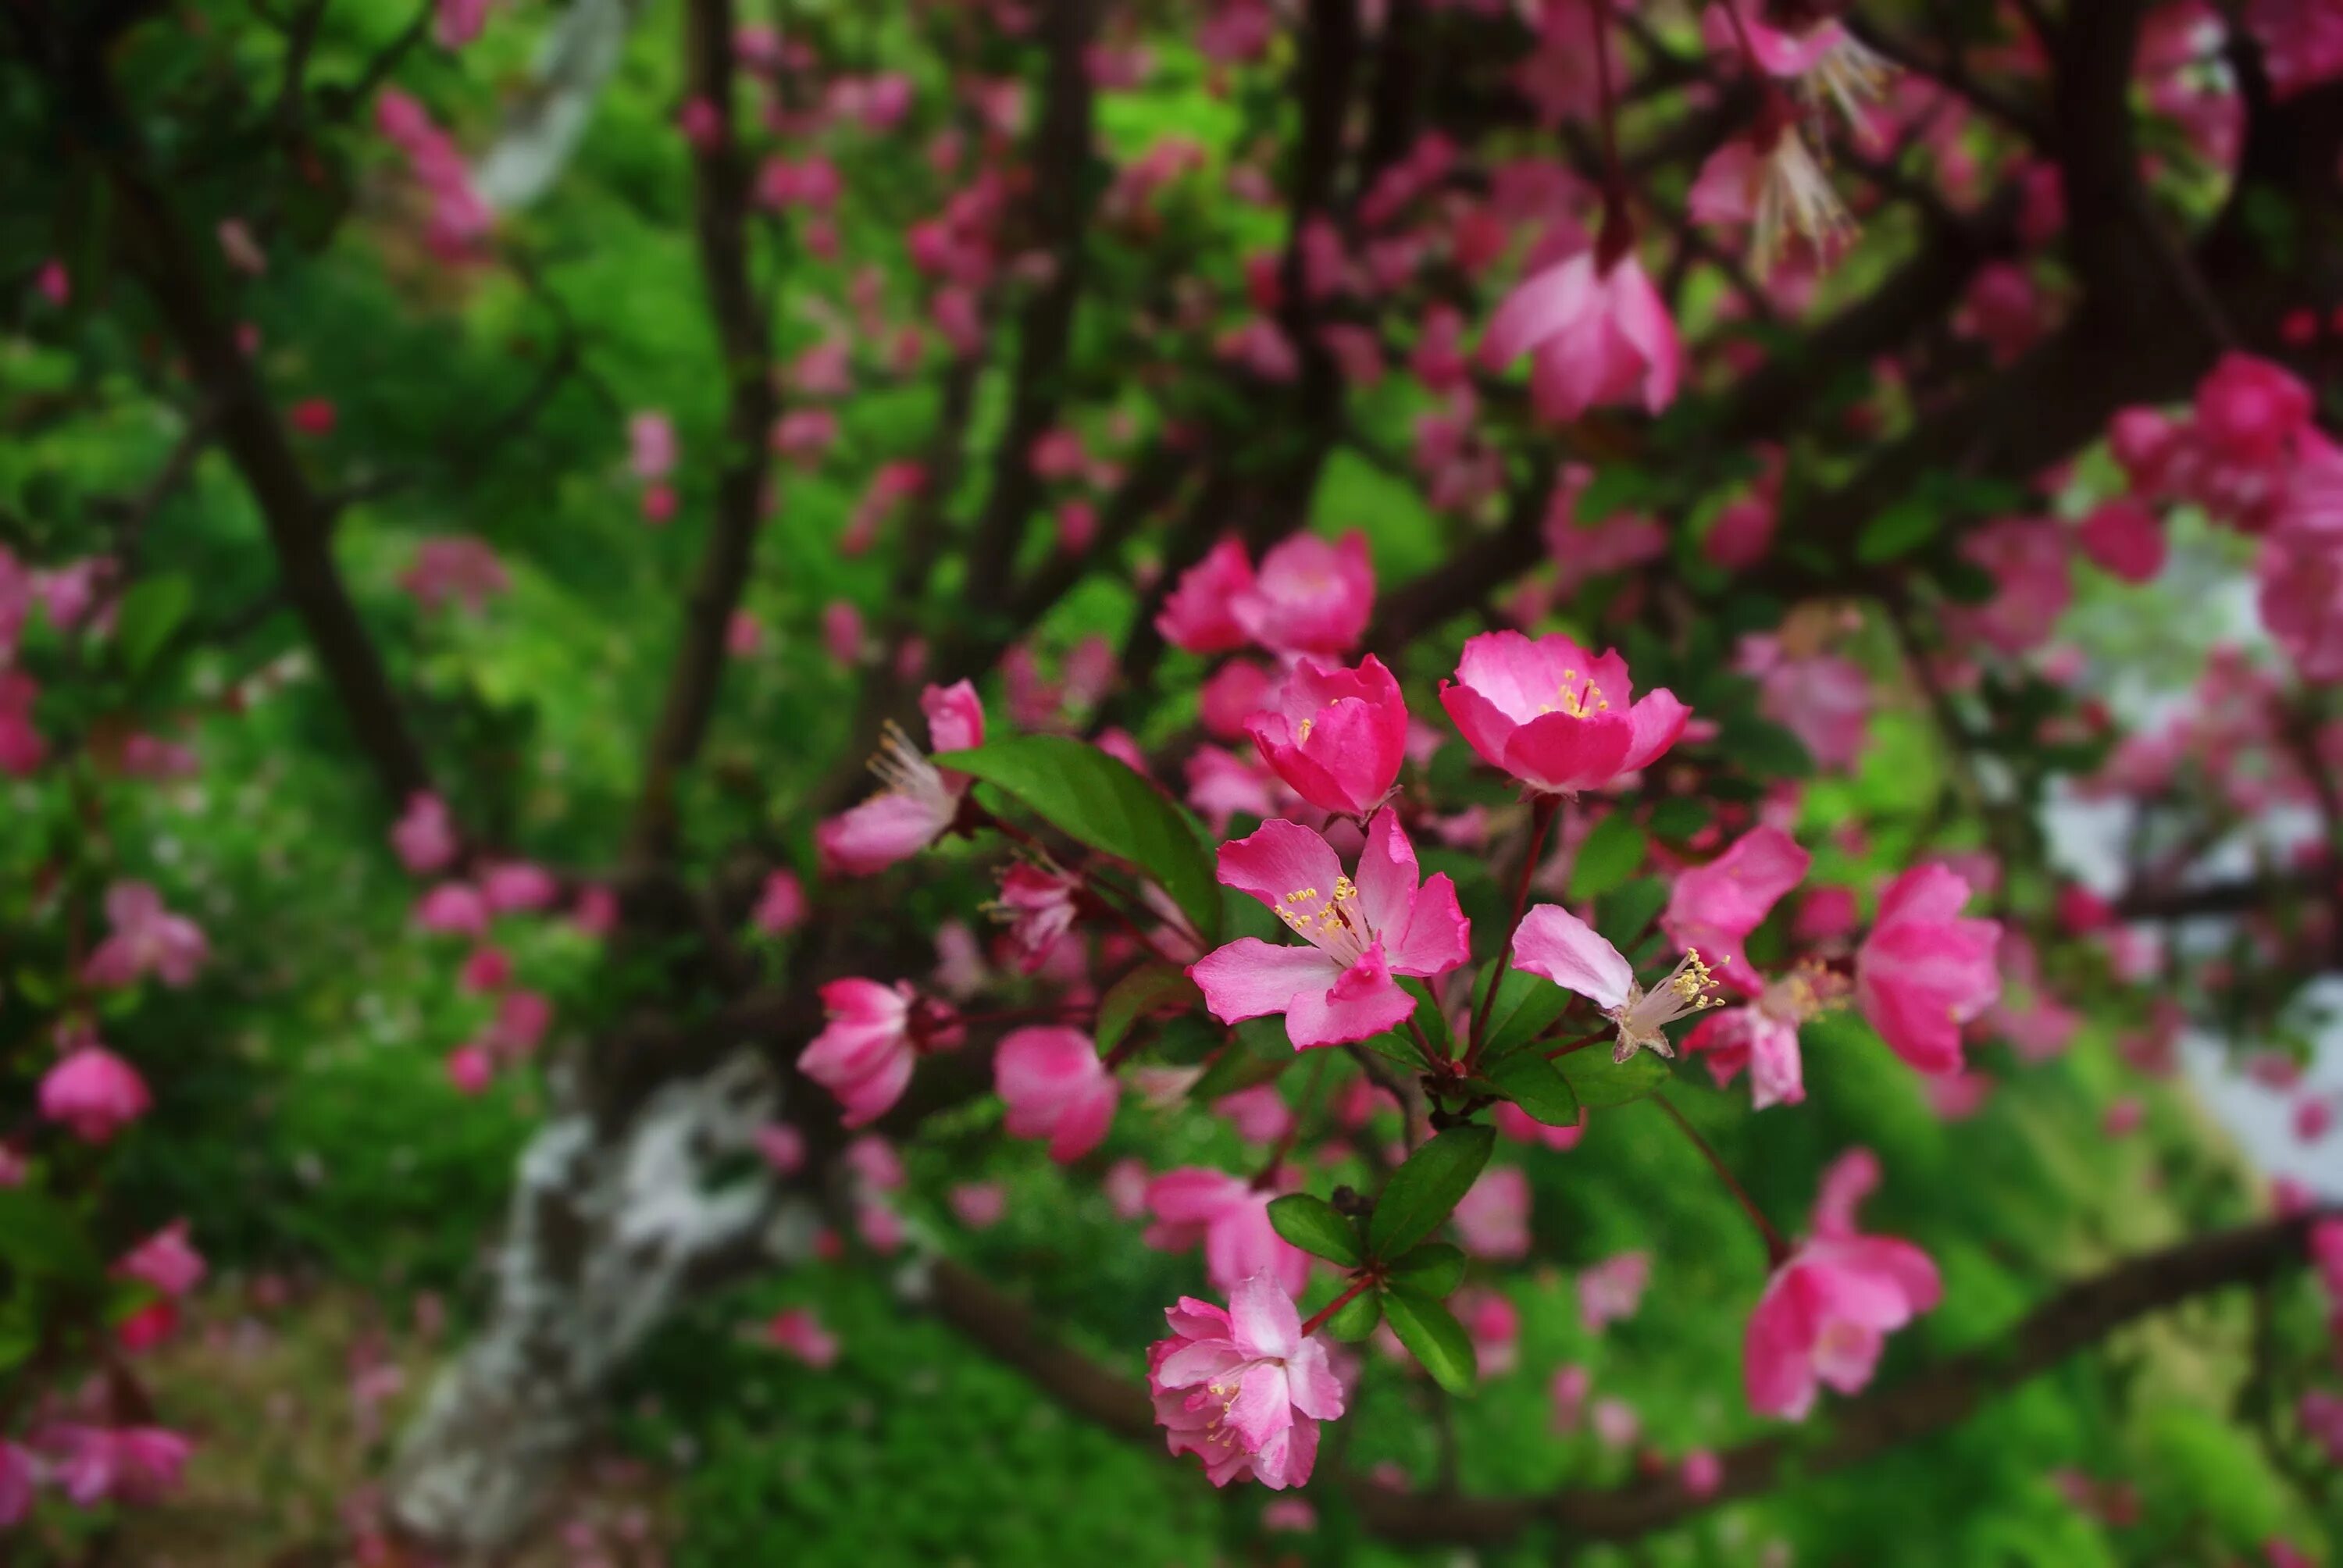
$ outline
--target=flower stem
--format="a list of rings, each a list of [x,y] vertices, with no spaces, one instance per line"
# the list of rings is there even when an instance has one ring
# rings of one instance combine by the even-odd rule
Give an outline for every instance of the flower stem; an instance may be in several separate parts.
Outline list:
[[[1345,1290],[1324,1307],[1302,1323],[1301,1332],[1305,1338],[1317,1330],[1337,1312],[1367,1289],[1373,1282],[1372,1276],[1361,1275]]]
[[[1494,967],[1473,1020],[1463,1068],[1469,1072],[1479,1058],[1494,998],[1508,968],[1513,938],[1524,914],[1531,881],[1536,869],[1551,825],[1559,809],[1560,797],[1541,794],[1533,804],[1531,834],[1517,884],[1511,917],[1497,953]]]
[[[1291,1113],[1288,1124],[1250,1186],[1256,1191],[1268,1187],[1296,1141],[1305,1119],[1313,1107],[1328,1063],[1328,1052],[1318,1051],[1298,1104]]]
[[[1767,1249],[1770,1266],[1777,1268],[1789,1257],[1791,1249],[1719,1155],[1663,1093],[1654,1093],[1652,1097],[1692,1144],[1700,1152],[1758,1231]]]

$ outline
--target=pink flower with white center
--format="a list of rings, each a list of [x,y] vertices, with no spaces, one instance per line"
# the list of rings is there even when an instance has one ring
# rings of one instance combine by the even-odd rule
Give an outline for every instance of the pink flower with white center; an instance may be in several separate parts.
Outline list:
[[[793,870],[783,869],[769,873],[762,885],[758,901],[751,914],[751,922],[759,931],[769,936],[780,936],[799,928],[807,918],[808,905],[801,882]]]
[[[1047,1139],[1051,1160],[1068,1164],[1093,1150],[1106,1136],[1116,1111],[1119,1087],[1088,1034],[1070,1028],[1051,1026],[1018,1029],[1001,1039],[994,1058],[995,1085],[1007,1108],[1005,1129],[1012,1137]]]
[[[1299,1294],[1308,1282],[1312,1259],[1279,1236],[1268,1218],[1267,1206],[1279,1193],[1272,1187],[1256,1188],[1243,1179],[1216,1169],[1187,1167],[1162,1173],[1147,1185],[1144,1205],[1155,1220],[1141,1238],[1148,1246],[1166,1251],[1182,1251],[1202,1245],[1209,1282],[1225,1292],[1256,1274],[1271,1278],[1288,1296]]]
[[[1354,669],[1344,669],[1303,658],[1277,693],[1275,709],[1253,713],[1245,725],[1265,762],[1302,800],[1325,811],[1363,819],[1378,808],[1392,790],[1406,752],[1409,718],[1396,679],[1372,653]]]
[[[1173,1335],[1149,1347],[1149,1379],[1158,1422],[1165,1427],[1172,1453],[1197,1453],[1215,1487],[1250,1477],[1274,1490],[1307,1483],[1315,1462],[1321,1421],[1338,1419],[1344,1412],[1344,1395],[1321,1341],[1304,1333],[1291,1296],[1271,1277],[1257,1274],[1232,1289],[1228,1310],[1186,1296],[1165,1313]]]
[[[1713,1013],[1684,1037],[1684,1052],[1703,1055],[1718,1085],[1729,1084],[1745,1066],[1751,1072],[1752,1109],[1800,1102],[1805,1099],[1799,1028],[1807,1020],[1840,1003],[1849,988],[1845,980],[1833,970],[1807,965],[1767,985],[1755,1001]]]
[[[1855,991],[1863,1014],[1896,1053],[1925,1074],[1952,1073],[1962,1069],[1961,1028],[1992,1004],[2001,991],[1996,959],[2002,928],[1994,920],[1962,918],[1960,911],[1970,897],[1969,883],[1942,864],[1929,863],[1905,871],[1883,893],[1877,919],[1855,956]]]
[[[1523,279],[1505,298],[1490,322],[1481,350],[1483,365],[1496,371],[1526,352],[1533,357],[1532,393],[1541,417],[1554,422],[1573,422],[1593,406],[1638,402],[1655,415],[1674,400],[1681,372],[1682,351],[1675,328],[1664,300],[1631,253],[1603,267],[1591,248]]]
[[[1021,861],[1007,867],[1001,875],[998,900],[987,906],[987,913],[1008,925],[1010,944],[1015,951],[1021,971],[1031,976],[1041,969],[1076,919],[1079,882],[1057,868]]]
[[[143,1282],[166,1296],[183,1297],[199,1282],[206,1271],[206,1261],[187,1241],[189,1222],[183,1219],[163,1228],[115,1262],[112,1271],[116,1277]]]
[[[1294,535],[1266,552],[1252,582],[1236,589],[1229,599],[1229,613],[1252,640],[1281,654],[1345,654],[1363,635],[1373,610],[1375,583],[1365,539],[1354,530],[1336,543],[1308,534]]]
[[[6,1530],[22,1523],[30,1513],[38,1473],[34,1457],[27,1450],[11,1442],[0,1439],[0,1530]]]
[[[49,1455],[48,1478],[77,1506],[87,1507],[108,1497],[132,1503],[155,1502],[176,1488],[192,1446],[186,1439],[166,1429],[152,1427],[104,1428],[79,1424],[59,1424],[36,1434],[34,1444]]]
[[[1641,1251],[1620,1254],[1581,1271],[1576,1279],[1581,1323],[1589,1333],[1600,1333],[1609,1323],[1626,1320],[1635,1313],[1650,1277],[1650,1257]]]
[[[190,984],[207,957],[207,943],[201,930],[192,921],[166,911],[157,890],[144,882],[119,882],[110,887],[105,900],[111,933],[91,954],[84,969],[84,980],[100,988],[126,988],[151,972],[174,990]]]
[[[913,746],[900,727],[889,722],[880,749],[869,766],[882,786],[877,794],[815,829],[816,844],[826,872],[855,876],[873,874],[930,846],[953,825],[970,784],[965,776],[940,771]],[[983,745],[984,713],[971,683],[963,680],[949,688],[929,686],[920,697],[933,749],[940,751],[969,749]]]
[[[1826,98],[1835,104],[1850,128],[1861,135],[1867,127],[1865,106],[1880,101],[1892,77],[1894,67],[1835,21],[1825,20],[1797,33],[1771,26],[1761,18],[1765,6],[1747,0],[1722,0],[1706,7],[1702,19],[1703,40],[1713,53],[1738,55],[1745,36],[1757,66],[1770,76],[1795,84],[1804,100],[1817,103]]]
[[[45,1073],[38,1089],[38,1101],[43,1116],[66,1126],[85,1142],[103,1145],[124,1127],[142,1117],[152,1106],[151,1097],[141,1077],[130,1064],[103,1046],[93,1042],[71,1050]]]
[[[1235,538],[1222,538],[1199,562],[1183,572],[1156,618],[1155,626],[1168,643],[1189,652],[1210,653],[1232,650],[1245,645],[1249,636],[1231,609],[1237,595],[1252,590],[1255,574],[1242,545]]]
[[[825,1370],[834,1363],[840,1352],[840,1342],[823,1324],[816,1312],[810,1308],[792,1308],[779,1312],[764,1325],[762,1336],[766,1342],[815,1370]]]
[[[890,987],[866,979],[851,978],[828,982],[820,990],[829,1023],[799,1057],[798,1069],[837,1095],[844,1109],[843,1125],[851,1128],[865,1125],[892,1107],[908,1086],[917,1053],[957,1047],[963,1036],[956,1013],[947,1005],[920,996],[906,982]]]
[[[1745,1340],[1745,1382],[1750,1405],[1757,1413],[1800,1421],[1812,1410],[1819,1382],[1849,1395],[1867,1385],[1887,1334],[1938,1303],[1943,1291],[1936,1267],[1918,1248],[1899,1240],[1860,1235],[1853,1228],[1854,1205],[1876,1181],[1876,1161],[1859,1149],[1843,1157],[1825,1176],[1811,1237],[1801,1241],[1771,1277],[1749,1322]]]
[[[409,798],[406,810],[392,829],[391,839],[395,850],[408,873],[419,876],[443,870],[455,860],[459,847],[452,819],[444,802],[435,793],[418,792]]]
[[[1527,1254],[1531,1242],[1529,1224],[1531,1196],[1526,1175],[1516,1166],[1492,1166],[1485,1170],[1458,1203],[1452,1217],[1462,1250],[1475,1257],[1504,1261],[1518,1260]]]
[[[1428,979],[1453,970],[1468,959],[1469,923],[1459,910],[1453,883],[1444,873],[1421,879],[1415,853],[1394,812],[1385,809],[1370,822],[1354,884],[1322,836],[1291,821],[1276,820],[1219,850],[1219,879],[1262,902],[1308,944],[1298,948],[1244,938],[1203,957],[1187,971],[1203,990],[1208,1010],[1226,1024],[1282,1012],[1296,1050],[1360,1041],[1396,1027],[1413,1013],[1416,1000],[1396,984],[1395,975]]]
[[[1660,924],[1681,950],[1704,954],[1723,986],[1747,995],[1758,989],[1758,978],[1751,971],[1742,944],[1765,920],[1775,902],[1803,879],[1813,857],[1778,828],[1761,826],[1741,837],[1715,859],[1681,873],[1676,881]]]
[[[1675,1054],[1664,1030],[1666,1025],[1720,1003],[1713,995],[1715,979],[1696,950],[1687,952],[1667,977],[1648,993],[1635,980],[1631,963],[1607,940],[1564,908],[1539,904],[1525,913],[1512,943],[1513,966],[1547,979],[1593,1001],[1617,1028],[1614,1062],[1624,1062],[1646,1047],[1665,1057]]]
[[[1440,700],[1475,753],[1537,793],[1573,796],[1646,767],[1669,749],[1683,732],[1689,711],[1664,688],[1634,701],[1628,667],[1614,650],[1595,658],[1562,633],[1535,638],[1510,630],[1479,634],[1465,642],[1453,683],[1443,681]]]

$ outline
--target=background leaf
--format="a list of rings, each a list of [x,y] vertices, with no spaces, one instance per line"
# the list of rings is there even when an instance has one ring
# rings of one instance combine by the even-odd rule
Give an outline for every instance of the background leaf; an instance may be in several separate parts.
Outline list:
[[[1494,1131],[1485,1125],[1449,1128],[1425,1142],[1391,1176],[1379,1198],[1369,1224],[1368,1237],[1371,1252],[1376,1258],[1389,1258],[1412,1248],[1442,1224],[1479,1176],[1493,1148]]]

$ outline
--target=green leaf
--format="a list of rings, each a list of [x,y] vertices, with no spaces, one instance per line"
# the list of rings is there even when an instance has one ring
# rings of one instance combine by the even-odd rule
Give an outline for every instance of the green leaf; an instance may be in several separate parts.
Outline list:
[[[1554,1126],[1576,1126],[1581,1108],[1575,1092],[1555,1066],[1536,1050],[1524,1050],[1486,1065],[1484,1072],[1521,1110],[1542,1123]]]
[[[1484,1124],[1446,1129],[1422,1145],[1390,1178],[1377,1201],[1368,1228],[1370,1252],[1378,1259],[1396,1256],[1428,1237],[1448,1216],[1478,1177],[1493,1150],[1495,1133]]]
[[[1554,1064],[1582,1105],[1594,1109],[1615,1107],[1644,1099],[1665,1084],[1673,1073],[1667,1060],[1646,1049],[1624,1063],[1614,1063],[1601,1043],[1556,1058]]]
[[[1668,886],[1654,877],[1634,879],[1598,900],[1594,924],[1597,930],[1624,953],[1641,938],[1668,899]]]
[[[1642,864],[1648,846],[1644,830],[1624,813],[1615,812],[1597,823],[1582,842],[1574,857],[1566,894],[1572,903],[1596,898],[1624,885]]]
[[[1382,1303],[1376,1291],[1363,1291],[1332,1313],[1322,1326],[1325,1331],[1340,1341],[1353,1342],[1366,1339],[1382,1319]]]
[[[1489,1018],[1489,1032],[1480,1060],[1490,1063],[1524,1047],[1544,1031],[1574,1001],[1574,994],[1528,971],[1509,969],[1500,985]]]
[[[1463,1281],[1466,1265],[1465,1254],[1456,1246],[1443,1242],[1427,1242],[1414,1248],[1387,1266],[1388,1278],[1426,1296],[1443,1298],[1453,1292]]]
[[[1281,1019],[1268,1019],[1237,1026],[1234,1038],[1222,1050],[1191,1089],[1189,1098],[1201,1104],[1276,1079],[1300,1058],[1285,1035]]]
[[[1803,778],[1813,773],[1813,760],[1803,744],[1791,731],[1769,720],[1745,716],[1725,721],[1716,743],[1718,749],[1760,777]]]
[[[1683,840],[1699,832],[1714,817],[1707,803],[1687,797],[1672,797],[1659,802],[1649,814],[1649,828],[1653,836],[1668,840]]]
[[[1191,1003],[1201,1002],[1201,992],[1182,969],[1168,964],[1149,962],[1112,985],[1099,1004],[1096,1030],[1097,1045],[1101,1056],[1113,1049],[1141,1018],[1175,1002]]]
[[[1439,1300],[1396,1282],[1386,1287],[1383,1312],[1403,1344],[1443,1388],[1454,1394],[1468,1395],[1474,1391],[1478,1379],[1477,1359],[1471,1341],[1461,1324]]]
[[[178,573],[146,578],[130,588],[120,598],[116,622],[116,647],[126,671],[135,677],[144,672],[186,617],[194,603],[194,586],[188,578]]]
[[[1856,559],[1866,565],[1879,565],[1906,556],[1926,543],[1939,529],[1943,520],[1940,502],[1925,495],[1912,495],[1880,512],[1863,527],[1855,540]]]
[[[1323,1200],[1309,1193],[1292,1193],[1273,1200],[1268,1206],[1268,1215],[1275,1231],[1288,1242],[1304,1251],[1348,1267],[1356,1267],[1363,1261],[1353,1223]]]
[[[1009,794],[1050,824],[1079,841],[1140,868],[1161,886],[1209,944],[1218,941],[1222,909],[1212,846],[1201,824],[1125,763],[1083,742],[1061,735],[1007,736],[972,750],[939,754],[933,760],[940,766],[966,773]]]
[[[1400,977],[1397,981],[1400,988],[1417,1000],[1417,1007],[1413,1018],[1435,1051],[1452,1059],[1456,1055],[1456,1045],[1448,1019],[1436,1003],[1429,988],[1422,980]],[[1413,1047],[1412,1040],[1405,1060],[1414,1066],[1423,1066],[1421,1052]]]
[[[78,1217],[58,1201],[27,1187],[0,1188],[0,1258],[25,1275],[86,1286],[103,1282],[104,1262]]]

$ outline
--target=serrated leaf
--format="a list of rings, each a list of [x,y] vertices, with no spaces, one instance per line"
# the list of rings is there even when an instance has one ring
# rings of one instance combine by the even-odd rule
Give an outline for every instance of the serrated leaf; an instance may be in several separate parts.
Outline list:
[[[1356,1231],[1351,1221],[1323,1200],[1308,1193],[1290,1193],[1270,1201],[1267,1211],[1273,1229],[1288,1242],[1304,1251],[1347,1267],[1357,1267],[1363,1260]]]
[[[1673,1073],[1667,1060],[1646,1049],[1624,1063],[1614,1063],[1602,1042],[1556,1059],[1554,1063],[1583,1107],[1596,1109],[1616,1107],[1645,1098],[1667,1082]]]
[[[1647,838],[1643,829],[1624,813],[1615,812],[1598,822],[1581,843],[1574,858],[1566,896],[1574,904],[1596,898],[1624,885],[1642,865],[1647,848]]]
[[[1125,763],[1084,742],[1059,735],[1006,736],[972,750],[939,754],[936,765],[966,773],[1003,791],[1070,838],[1138,867],[1159,883],[1210,945],[1218,941],[1222,904],[1211,842],[1199,822]]]
[[[1484,1072],[1517,1107],[1538,1121],[1550,1126],[1576,1126],[1581,1108],[1575,1091],[1554,1065],[1536,1050],[1524,1050],[1486,1065]]]
[[[1149,962],[1115,983],[1100,1000],[1095,1038],[1101,1055],[1114,1049],[1140,1019],[1177,1001],[1202,1002],[1201,991],[1182,970],[1168,964]]]
[[[1382,1320],[1382,1302],[1376,1291],[1363,1291],[1332,1313],[1322,1327],[1339,1341],[1354,1342],[1365,1339]]]
[[[1471,1341],[1462,1325],[1439,1300],[1396,1282],[1386,1287],[1383,1306],[1383,1313],[1402,1343],[1441,1387],[1454,1394],[1466,1395],[1474,1392],[1478,1379],[1477,1358]]]
[[[1463,1278],[1466,1263],[1464,1253],[1456,1246],[1443,1242],[1427,1242],[1414,1248],[1387,1266],[1387,1277],[1425,1295],[1442,1299],[1453,1292]]]
[[[1395,1257],[1423,1241],[1442,1224],[1478,1178],[1493,1148],[1494,1132],[1485,1125],[1448,1128],[1423,1144],[1390,1178],[1375,1205],[1368,1231],[1369,1250],[1375,1258]]]
[[[185,619],[194,603],[194,586],[185,575],[168,574],[144,578],[124,593],[117,606],[115,626],[116,643],[125,671],[134,677],[143,673]]]

